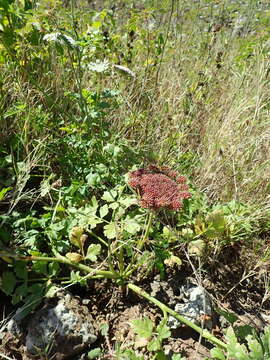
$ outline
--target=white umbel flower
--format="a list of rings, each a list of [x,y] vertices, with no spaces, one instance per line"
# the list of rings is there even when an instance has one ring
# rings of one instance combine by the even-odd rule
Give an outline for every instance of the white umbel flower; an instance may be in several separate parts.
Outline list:
[[[47,34],[43,37],[44,42],[45,41],[50,42],[55,42],[59,44],[64,45],[66,44],[73,48],[77,46],[76,41],[71,37],[65,34],[63,34],[59,32],[55,32]]]

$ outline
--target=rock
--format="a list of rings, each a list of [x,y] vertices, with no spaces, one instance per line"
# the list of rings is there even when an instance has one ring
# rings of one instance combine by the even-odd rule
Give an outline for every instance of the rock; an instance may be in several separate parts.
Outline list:
[[[19,337],[21,335],[22,331],[21,327],[19,321],[18,323],[15,319],[11,319],[8,323],[6,327],[7,331],[11,333],[13,335],[17,337]]]
[[[183,303],[177,303],[175,306],[175,311],[188,319],[201,326],[211,329],[212,327],[212,310],[210,298],[202,287],[189,284],[188,285],[182,286],[180,290],[181,296],[182,294]],[[178,328],[181,324],[178,320],[171,316],[170,315],[168,322],[168,326],[172,329]]]
[[[93,320],[87,308],[81,305],[79,300],[67,293],[62,292],[57,296],[59,299],[56,305],[52,308],[49,304],[40,310],[34,313],[31,317],[27,327],[26,344],[27,351],[33,355],[40,354],[49,349],[50,354],[53,354],[55,360],[61,360],[79,353],[85,348],[96,341],[97,337],[93,325]]]
[[[178,298],[174,293],[172,285],[167,281],[163,281],[160,279],[160,275],[156,275],[153,282],[150,284],[151,288],[151,296],[152,296],[161,301],[166,303],[170,307],[174,306],[178,299]]]
[[[20,337],[22,335],[23,331],[21,324],[22,321],[24,316],[23,316],[25,308],[21,307],[17,309],[15,314],[8,322],[6,326],[6,330],[10,333],[16,337]]]
[[[249,28],[248,20],[247,17],[240,15],[236,20],[236,22],[235,22],[232,34],[232,36],[242,36],[248,32]]]

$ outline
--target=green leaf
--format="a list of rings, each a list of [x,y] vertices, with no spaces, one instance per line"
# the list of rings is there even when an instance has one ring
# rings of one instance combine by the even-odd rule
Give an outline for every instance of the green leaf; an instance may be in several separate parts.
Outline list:
[[[8,191],[12,190],[12,187],[6,187],[8,188],[3,188],[0,192],[0,201],[4,199],[5,196]]]
[[[95,217],[98,208],[98,204],[92,205],[94,204],[89,204],[84,207],[78,209],[74,208],[72,210],[76,216],[79,220],[80,223],[87,223],[87,219],[90,217]]]
[[[95,173],[91,173],[86,176],[86,178],[87,184],[92,187],[94,187],[101,183],[101,178],[99,174]]]
[[[116,232],[116,227],[114,223],[115,222],[111,222],[111,223],[105,225],[104,228],[104,235],[109,239],[113,239],[115,238],[117,233]]]
[[[102,197],[101,198],[101,199],[106,201],[109,202],[114,202],[116,200],[118,193],[117,195],[117,191],[113,190],[109,191],[105,191]]]
[[[189,228],[183,228],[181,232],[181,234],[185,239],[189,240],[193,239],[195,235],[193,231]]]
[[[25,298],[28,292],[28,288],[27,283],[23,283],[23,284],[17,287],[15,291],[13,296],[12,297],[12,304],[15,305],[21,301]]]
[[[7,295],[11,295],[13,292],[16,285],[16,278],[13,273],[14,272],[7,271],[3,273],[2,278],[2,289]]]
[[[222,350],[219,348],[216,347],[210,350],[210,352],[211,357],[212,357],[219,360],[226,360],[226,358],[224,354],[223,350]]]
[[[171,332],[169,327],[163,322],[165,321],[163,321],[157,326],[156,330],[158,333],[158,338],[161,340],[168,338],[171,336]]]
[[[101,348],[96,348],[88,352],[88,356],[87,354],[89,360],[99,358],[102,354],[102,352]]]
[[[109,204],[109,208],[113,209],[114,210],[115,210],[121,205],[117,202],[113,202]]]
[[[55,262],[52,262],[48,264],[48,272],[49,276],[56,276],[59,272],[61,269],[59,263]]]
[[[88,247],[87,252],[85,259],[87,259],[93,262],[95,262],[97,259],[97,255],[99,255],[101,251],[101,245],[99,244],[92,244]]]
[[[129,208],[128,207],[133,205],[137,205],[137,199],[134,197],[128,197],[124,198],[120,198],[119,200],[120,204],[124,206],[125,208]]]
[[[114,156],[114,152],[115,146],[114,144],[107,143],[103,148],[104,152],[105,151],[113,157]]]
[[[54,283],[50,283],[48,284],[47,285],[46,290],[44,296],[47,298],[51,298],[55,297],[56,293],[59,291],[59,287],[55,285],[52,284]]]
[[[40,185],[40,196],[43,197],[47,195],[50,191],[51,190],[50,179],[51,181],[51,176],[48,178],[43,180]]]
[[[87,280],[85,279],[81,276],[79,271],[75,272],[72,270],[70,273],[70,281],[73,283],[77,283],[77,282],[84,286],[88,285],[87,284]]]
[[[217,308],[215,309],[218,314],[222,316],[232,325],[238,320],[238,317],[233,313],[231,313],[227,311]]]
[[[121,360],[144,360],[144,357],[142,356],[137,356],[133,350],[129,349],[126,350],[125,350],[122,352],[121,350]]]
[[[147,347],[148,351],[156,351],[160,349],[161,345],[161,341],[157,338],[154,338],[148,343]]]
[[[141,230],[141,225],[134,219],[129,216],[127,216],[124,222],[123,227],[126,231],[133,235],[137,233],[137,232]]]
[[[163,236],[171,242],[173,242],[178,240],[178,238],[175,233],[175,232],[172,231],[169,227],[165,226],[163,228]]]
[[[141,320],[139,319],[133,320],[131,321],[131,325],[135,333],[141,337],[146,338],[148,338],[152,336],[153,330],[153,323],[149,318],[145,318]]]
[[[253,327],[249,325],[241,325],[243,326],[238,326],[234,328],[234,331],[237,337],[243,340],[249,335],[254,335],[254,331],[255,331]]]
[[[103,218],[108,214],[109,210],[108,205],[106,204],[104,205],[99,209],[100,217]]]
[[[249,359],[246,349],[244,345],[239,343],[235,343],[237,344],[228,344],[228,348],[227,346],[229,358],[235,359],[238,360],[245,360]]]
[[[32,270],[39,274],[43,274],[47,275],[47,268],[48,262],[44,261],[33,261]]]
[[[103,220],[98,218],[95,216],[91,216],[89,217],[88,218],[86,224],[89,225],[90,225],[90,229],[94,229],[98,224],[102,224],[103,222]]]
[[[44,287],[42,285],[38,284],[36,284],[37,286],[34,285],[28,288],[28,289],[31,294],[29,295],[28,293],[25,304],[20,312],[20,317],[22,318],[26,316],[40,304],[43,298]]]
[[[87,224],[91,226],[89,227],[92,229],[94,229],[98,224],[103,223],[103,220],[98,218],[94,216],[90,216],[87,221]]]
[[[139,263],[137,264],[143,265],[149,263],[149,260],[152,260],[153,261],[155,254],[154,256],[153,252],[145,250],[145,252],[144,250],[140,256],[137,261]]]
[[[234,359],[239,360],[247,360],[248,358],[247,350],[245,346],[245,345],[239,343],[232,328],[233,327],[229,327],[226,334],[227,346],[228,356]]]
[[[28,291],[28,287],[26,282],[16,288],[15,293],[16,295],[20,295],[21,297],[25,297],[27,295]]]
[[[223,211],[219,209],[216,209],[207,215],[206,220],[208,224],[209,222],[210,228],[208,231],[209,231],[209,235],[213,235],[214,236],[225,231],[227,223],[226,224],[226,219],[224,216]]]
[[[161,351],[158,351],[156,355],[155,360],[168,360],[168,358],[165,354],[163,350],[159,350]]]
[[[15,295],[15,293],[12,297],[11,304],[15,306],[16,305],[22,300],[20,296],[19,295]]]
[[[95,209],[95,211],[98,207],[98,202],[95,196],[92,196],[91,201],[91,208]]]
[[[108,324],[104,322],[104,324],[103,322],[100,326],[100,331],[102,336],[107,336],[108,334],[109,329],[109,325]]]
[[[250,359],[256,360],[259,359],[263,359],[267,357],[264,357],[264,352],[267,349],[263,349],[261,344],[254,336],[248,335],[246,338],[247,344],[248,342],[248,347],[250,351],[250,356],[249,354]],[[270,355],[270,354],[267,354],[268,355]],[[266,356],[266,352],[265,354]]]
[[[181,354],[173,354],[171,360],[185,360],[185,358],[183,358]]]
[[[264,329],[264,333],[265,334],[261,335],[261,340],[263,347],[264,348],[267,355],[269,355],[269,359],[270,357],[270,326],[268,326]]]
[[[36,296],[42,296],[44,291],[44,285],[39,283],[40,284],[36,283],[38,284],[34,284],[28,287],[29,292],[35,295]]]
[[[17,277],[20,279],[27,280],[28,276],[27,266],[26,262],[20,261],[16,261],[14,265],[14,269]]]

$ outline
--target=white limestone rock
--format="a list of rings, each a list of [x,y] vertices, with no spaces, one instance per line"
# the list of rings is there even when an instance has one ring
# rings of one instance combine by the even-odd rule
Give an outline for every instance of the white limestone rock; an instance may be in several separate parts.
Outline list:
[[[174,310],[189,320],[201,326],[211,329],[212,327],[212,319],[211,321],[212,314],[212,310],[210,298],[202,287],[198,286],[191,285],[181,286],[180,292],[183,302],[184,303],[177,303]],[[178,320],[171,316],[170,315],[168,322],[168,326],[172,329],[178,328],[181,324]]]

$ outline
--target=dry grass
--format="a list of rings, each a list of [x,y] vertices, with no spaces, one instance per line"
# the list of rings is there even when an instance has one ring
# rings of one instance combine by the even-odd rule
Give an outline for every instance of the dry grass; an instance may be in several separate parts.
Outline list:
[[[208,31],[203,30],[201,22],[195,17],[195,22],[191,24],[191,14],[187,14],[186,22],[181,25],[182,33],[176,31],[177,25],[171,27],[157,84],[156,79],[157,68],[142,66],[139,49],[135,67],[137,75],[136,81],[129,80],[124,91],[125,106],[121,107],[115,115],[117,131],[131,139],[140,147],[146,147],[161,162],[169,163],[193,175],[195,183],[209,194],[212,199],[226,201],[233,199],[267,205],[270,173],[269,158],[270,153],[269,132],[269,56],[266,50],[266,43],[262,33],[250,33],[245,27],[241,36],[234,35],[233,25],[221,28],[220,32]],[[163,25],[166,29],[167,20],[166,16]]]
[[[129,2],[117,1],[113,16],[115,24],[109,22],[104,27],[111,42],[97,52],[97,56],[108,58],[111,64],[119,62],[135,71],[136,79],[121,75],[111,68],[110,75],[96,76],[91,72],[83,70],[82,88],[91,89],[115,88],[120,90],[122,102],[119,107],[109,112],[115,136],[127,138],[132,146],[147,150],[149,156],[159,162],[169,164],[188,174],[194,183],[214,200],[226,201],[232,199],[260,204],[267,207],[269,189],[268,180],[270,176],[269,155],[269,47],[266,34],[267,12],[266,1],[259,4],[249,1],[241,5],[233,5],[229,2],[220,5],[204,0],[191,5],[189,1],[180,2],[173,0],[160,3],[154,1],[143,2],[134,6]],[[57,53],[49,52],[39,64],[34,66],[27,64],[28,49],[21,48],[26,61],[14,72],[7,68],[3,80],[3,109],[21,103],[26,104],[26,110],[20,114],[3,120],[1,124],[3,134],[11,132],[13,125],[20,134],[26,151],[34,138],[47,138],[46,127],[59,126],[80,117],[79,105],[65,95],[65,91],[78,92],[78,71],[75,60],[67,54],[63,64],[57,57]],[[86,31],[90,16],[85,11],[80,23],[80,30]],[[42,128],[38,128],[36,118],[44,116]],[[243,26],[239,28],[238,23],[241,16],[245,18]],[[128,32],[132,27],[135,35],[130,36]],[[261,14],[258,21],[254,21],[257,13]],[[130,63],[124,62],[131,55]],[[80,8],[75,10],[80,14]]]

